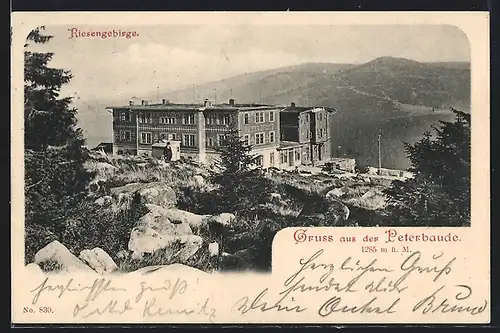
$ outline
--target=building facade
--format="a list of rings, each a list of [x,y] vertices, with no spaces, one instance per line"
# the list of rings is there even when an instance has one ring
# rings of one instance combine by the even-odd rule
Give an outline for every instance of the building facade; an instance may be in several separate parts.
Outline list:
[[[335,109],[320,107],[298,107],[293,103],[280,111],[280,139],[283,144],[280,149],[280,162],[282,167],[294,167],[298,165],[320,165],[326,163],[332,158],[331,125],[331,116],[335,113]],[[289,160],[293,157],[293,161]]]
[[[273,167],[277,162],[277,149],[279,145],[280,122],[279,117],[280,108],[273,106],[242,104],[235,104],[233,99],[224,104],[213,105],[206,99],[203,105],[191,104],[174,104],[164,99],[160,104],[150,104],[143,100],[139,106],[132,101],[127,106],[109,107],[113,115],[113,154],[151,155],[152,145],[163,140],[180,141],[180,155],[185,158],[189,158],[202,163],[211,163],[217,155],[216,148],[225,134],[232,128],[236,128],[240,136],[252,146],[252,154],[258,155],[258,163],[264,167]]]
[[[333,109],[309,107],[296,107],[294,103],[287,107],[251,104],[236,104],[233,98],[227,103],[214,105],[207,99],[202,105],[194,104],[174,104],[163,98],[161,103],[153,104],[143,101],[137,105],[131,100],[127,106],[109,107],[113,115],[113,154],[151,155],[153,145],[163,140],[179,142],[180,156],[210,165],[217,156],[216,149],[225,134],[232,128],[237,129],[240,137],[252,147],[251,153],[258,156],[258,164],[264,168],[273,167],[284,169],[294,168],[301,165],[318,165],[327,162],[331,157],[331,132],[330,119]]]

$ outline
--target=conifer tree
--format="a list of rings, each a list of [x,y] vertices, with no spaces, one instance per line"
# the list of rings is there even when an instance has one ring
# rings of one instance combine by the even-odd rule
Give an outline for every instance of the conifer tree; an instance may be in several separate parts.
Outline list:
[[[89,158],[88,151],[83,146],[85,142],[81,129],[77,128],[77,110],[71,107],[71,97],[60,98],[60,88],[71,81],[72,75],[69,71],[48,67],[54,53],[35,52],[30,50],[31,44],[45,44],[51,40],[52,36],[41,34],[45,27],[39,27],[28,34],[24,55],[24,130],[25,152],[25,215],[26,237],[31,237],[30,242],[26,241],[27,246],[35,241],[40,241],[40,235],[44,232],[56,234],[65,228],[64,222],[67,212],[86,196],[85,189],[92,176],[84,167],[84,162]],[[33,254],[26,252],[27,257]]]
[[[221,187],[217,190],[218,196],[218,202],[222,211],[229,211],[239,213],[244,213],[253,209],[264,198],[267,193],[267,183],[263,177],[262,168],[256,165],[256,160],[258,157],[251,154],[252,146],[245,143],[239,135],[238,130],[231,128],[226,134],[216,149],[219,157],[214,164],[214,170],[211,174],[211,180]]]
[[[470,175],[471,171],[470,162],[471,118],[469,114],[453,109],[455,116],[455,122],[440,121],[440,127],[434,127],[434,136],[430,133],[425,133],[421,140],[412,145],[406,144],[406,151],[413,167],[409,170],[414,173],[414,178],[403,181],[394,181],[389,189],[384,192],[389,195],[388,218],[390,223],[400,225],[445,226],[466,226],[470,224]]]

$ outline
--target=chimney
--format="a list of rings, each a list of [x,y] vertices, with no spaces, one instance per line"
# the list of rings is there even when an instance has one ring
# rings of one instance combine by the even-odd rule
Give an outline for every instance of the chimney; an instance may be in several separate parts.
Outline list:
[[[129,100],[129,105],[132,106],[134,105],[134,100],[130,99],[132,100]]]
[[[162,99],[162,104],[165,105],[169,104],[169,100],[165,98]]]
[[[235,100],[232,98],[229,99],[229,104],[230,106],[234,106],[235,104]]]
[[[146,105],[146,101],[144,100],[142,100],[141,103],[141,105],[144,105],[142,106]]]
[[[210,100],[207,98],[204,100],[204,106],[206,107],[211,106]]]
[[[291,102],[291,107],[295,107],[296,106],[295,102]]]

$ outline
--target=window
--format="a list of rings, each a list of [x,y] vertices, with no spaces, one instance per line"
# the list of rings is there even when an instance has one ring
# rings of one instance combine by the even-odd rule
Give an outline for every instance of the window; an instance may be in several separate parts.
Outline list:
[[[269,114],[269,120],[270,122],[274,122],[274,111],[270,111]]]
[[[323,136],[323,129],[319,129],[319,137],[322,138]]]
[[[130,122],[130,114],[127,112],[122,112],[121,115],[121,121],[128,122]]]
[[[309,139],[310,134],[308,129],[306,132],[306,139]]]
[[[299,150],[295,150],[295,160],[298,161],[300,160],[300,154]]]
[[[175,133],[167,134],[169,133],[160,133],[159,138],[160,136],[160,140],[176,140],[176,136]]]
[[[152,134],[149,132],[141,132],[140,135],[140,143],[145,144],[151,144],[152,142]]]
[[[319,120],[322,121],[323,119],[323,114],[321,113],[319,113]]]
[[[150,118],[150,114],[148,113],[140,113],[139,118],[139,123],[152,123],[152,119]]]
[[[206,124],[209,125],[213,125],[217,123],[217,119],[215,115],[208,115],[206,119]]]
[[[262,166],[263,164],[263,157],[262,155],[258,155],[255,160],[256,165],[258,166]]]
[[[174,124],[176,123],[176,119],[172,117],[163,117],[161,118],[160,119],[160,124]]]
[[[221,145],[223,140],[224,140],[225,136],[224,134],[219,134],[217,137],[217,144],[220,146]]]
[[[246,134],[245,136],[244,134],[244,144],[248,146],[249,144],[250,146],[250,135]]]
[[[195,124],[195,115],[193,114],[187,114],[183,115],[183,124],[188,124],[192,125]]]
[[[195,135],[193,134],[184,134],[183,137],[183,145],[189,147],[191,147],[195,146]]]
[[[274,166],[275,162],[274,157],[275,159],[274,152],[271,152],[270,155],[270,165],[273,166]]]
[[[230,116],[228,115],[220,115],[219,118],[219,124],[226,125],[228,125],[230,121]]]
[[[248,113],[244,113],[244,124],[249,124],[249,117]]]
[[[263,144],[264,144],[265,140],[264,142],[264,133],[256,133],[255,136],[255,143],[256,145]]]
[[[310,121],[310,117],[308,113],[306,115],[306,122],[309,122]]]
[[[269,134],[269,142],[272,143],[275,141],[275,133],[274,131],[270,131]]]
[[[255,115],[255,122],[258,123],[263,123],[265,121],[264,118],[264,112],[256,112]]]
[[[213,147],[214,145],[214,138],[212,137],[208,137],[207,140],[207,146],[209,147]]]
[[[124,141],[131,141],[131,132],[129,131],[121,131],[121,140]]]
[[[281,152],[280,153],[280,158],[281,164],[287,163],[288,161],[288,154],[286,150]]]

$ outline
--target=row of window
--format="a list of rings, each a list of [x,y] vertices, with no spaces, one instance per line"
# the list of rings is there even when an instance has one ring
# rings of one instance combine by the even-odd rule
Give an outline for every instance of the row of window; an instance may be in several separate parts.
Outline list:
[[[282,164],[290,162],[297,161],[301,160],[300,156],[300,152],[299,150],[295,150],[293,151],[286,151],[280,152],[280,163]]]
[[[224,115],[211,115],[204,119],[207,125],[229,125],[230,119],[230,115],[226,114]],[[139,115],[138,120],[140,124],[153,124],[153,119],[150,113],[142,113],[142,111]],[[186,114],[182,116],[182,125],[195,125],[195,114]],[[176,125],[177,121],[175,117],[159,117],[159,124]],[[120,120],[124,122],[130,122],[130,113],[126,112],[122,112],[120,116]],[[274,114],[273,117],[274,120]]]
[[[264,132],[254,133],[254,144],[257,145],[265,144],[266,142],[265,134]],[[276,139],[275,137],[275,133],[274,131],[270,131],[268,137],[268,142],[270,143],[274,143]],[[243,138],[246,145],[250,145],[250,135],[246,134]]]
[[[121,130],[119,133],[119,137],[121,141],[128,142],[132,142],[136,140],[135,136],[135,132],[128,130]],[[151,132],[139,132],[139,143],[144,144],[153,144],[153,137]],[[182,137],[182,144],[185,146],[195,146],[195,134],[184,134]],[[216,143],[214,137],[207,137],[206,144],[209,148],[220,144],[221,140],[224,138],[224,134],[218,134]],[[254,138],[255,145],[261,145],[266,143],[266,139],[264,131],[259,133],[255,133]],[[170,134],[164,133],[159,133],[159,140],[178,140],[175,133]],[[267,141],[270,143],[274,143],[276,139],[274,131],[269,131]],[[250,145],[250,135],[246,134],[248,135],[244,135],[244,141],[246,145]]]
[[[267,112],[263,111],[258,111],[254,113],[254,119],[255,123],[264,123],[265,121],[265,114],[268,113],[268,118],[270,123],[275,121],[275,111],[271,111]],[[250,117],[250,113],[245,113],[243,114],[244,124],[249,124]]]
[[[140,113],[138,117],[138,122],[146,124],[153,124],[153,119],[150,113]],[[195,114],[185,114],[182,118],[182,124],[193,125],[195,124]],[[176,124],[176,117],[159,117],[159,124]],[[130,122],[131,118],[130,113],[126,112],[122,112],[120,118],[121,121],[126,122]]]
[[[227,125],[230,121],[230,115],[209,115],[205,120],[207,125],[217,124]],[[275,111],[271,111],[267,112],[263,111],[258,111],[254,113],[254,119],[255,123],[263,123],[266,121],[265,116],[266,112],[268,115],[268,122],[275,122]],[[151,117],[151,113],[140,113],[138,119],[139,123],[153,123],[153,118]],[[182,124],[195,124],[195,114],[185,114],[182,118]],[[176,117],[160,117],[159,120],[160,124],[176,124]],[[126,112],[122,112],[120,117],[121,121],[126,122],[131,122],[130,113]],[[243,115],[244,120],[244,124],[249,124],[250,120],[250,115],[248,112]],[[319,120],[321,121],[323,117],[323,113],[319,113]],[[307,117],[306,121],[309,121],[309,113],[305,116]]]

